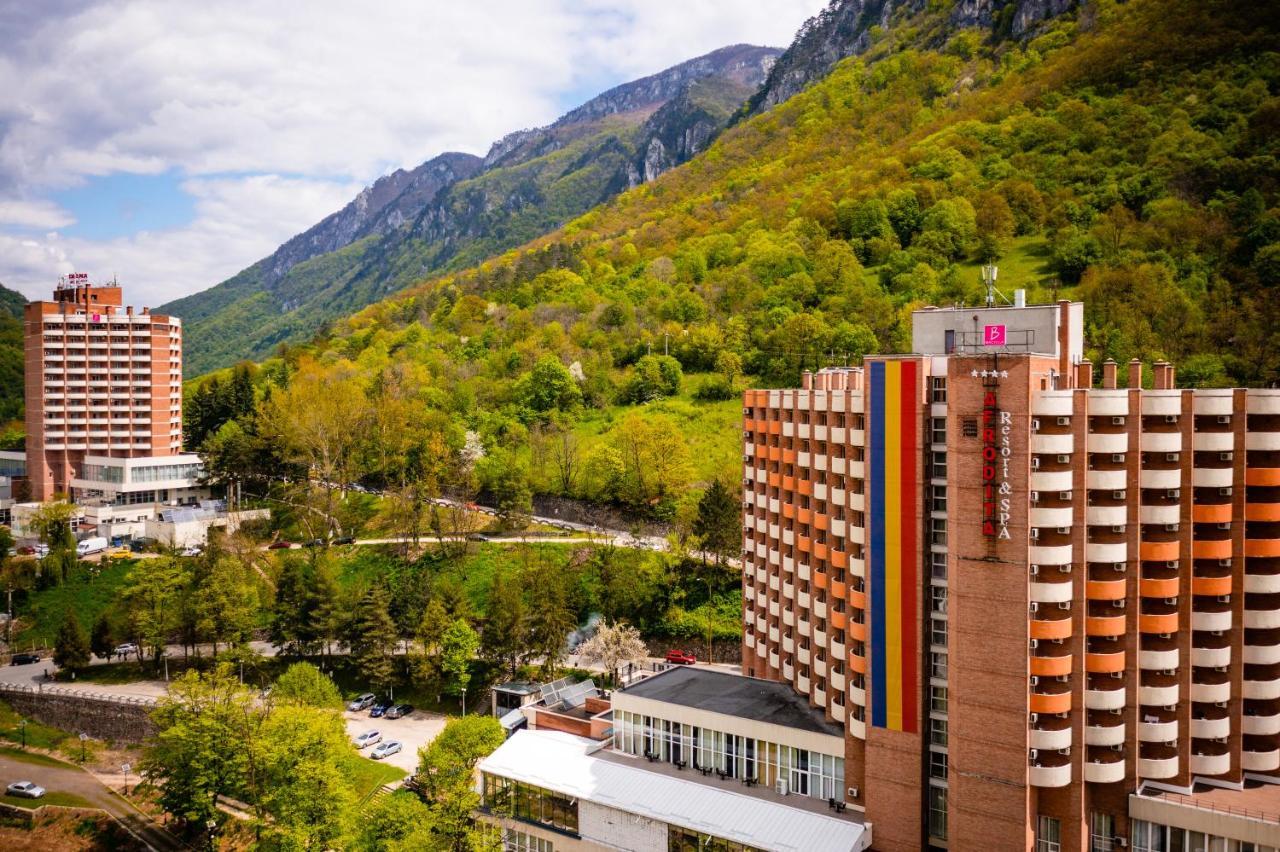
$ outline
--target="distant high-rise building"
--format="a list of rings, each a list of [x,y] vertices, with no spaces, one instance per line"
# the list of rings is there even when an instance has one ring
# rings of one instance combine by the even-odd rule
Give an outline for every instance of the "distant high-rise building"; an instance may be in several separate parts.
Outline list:
[[[180,319],[123,306],[122,290],[117,284],[95,285],[83,272],[62,278],[50,301],[29,302],[24,315],[27,476],[32,500],[45,501],[60,493],[103,492],[101,485],[125,484],[122,472],[134,466],[111,460],[168,458],[182,454],[182,335]],[[191,471],[174,469],[151,481],[180,490],[191,490]],[[133,502],[172,502],[167,487],[162,498],[154,486]],[[194,456],[187,463],[199,464]]]
[[[800,389],[746,391],[744,402],[744,674],[787,682],[845,730],[841,798],[875,826],[875,848],[1089,850],[1258,849],[1280,847],[1280,392],[1278,389],[1176,389],[1173,366],[1158,361],[1143,384],[1144,365],[1132,361],[1123,387],[1114,361],[1100,365],[1101,388],[1084,354],[1082,304],[1009,307],[930,309],[913,314],[913,354],[867,357],[863,366],[807,373]]]

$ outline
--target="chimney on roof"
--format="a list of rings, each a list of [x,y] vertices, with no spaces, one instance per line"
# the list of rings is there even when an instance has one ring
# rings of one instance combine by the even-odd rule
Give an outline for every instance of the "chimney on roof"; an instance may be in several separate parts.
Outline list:
[[[1058,334],[1058,356],[1059,362],[1058,371],[1064,383],[1069,383],[1072,377],[1072,372],[1070,366],[1070,301],[1066,299],[1058,300],[1059,313]]]
[[[807,390],[813,389],[814,385],[812,372],[808,370],[802,371],[802,389]]]
[[[1114,390],[1117,386],[1118,363],[1109,358],[1102,364],[1102,385],[1103,389]]]
[[[1153,365],[1154,385],[1156,389],[1168,390],[1174,388],[1174,370],[1173,365],[1168,362],[1163,360],[1159,360]]]
[[[1142,364],[1141,360],[1135,358],[1130,361],[1128,367],[1128,387],[1131,389],[1140,389],[1142,385]]]
[[[1093,381],[1092,362],[1088,359],[1083,359],[1077,364],[1076,371],[1076,381],[1075,385],[1077,388],[1090,389],[1093,385]]]

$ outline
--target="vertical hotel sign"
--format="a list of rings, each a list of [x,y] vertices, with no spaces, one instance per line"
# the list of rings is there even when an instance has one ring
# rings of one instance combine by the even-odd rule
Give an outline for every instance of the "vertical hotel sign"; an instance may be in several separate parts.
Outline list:
[[[983,445],[982,453],[983,535],[993,539],[1010,539],[1008,524],[1011,516],[1010,485],[1011,435],[1012,429],[1010,413],[1001,411],[998,407],[995,384],[998,371],[983,372],[987,382],[984,392],[981,433]]]
[[[917,704],[918,642],[916,627],[920,555],[917,476],[918,456],[917,427],[920,392],[919,364],[914,361],[875,361],[870,364],[869,401],[869,516],[871,632],[871,720],[872,726],[914,733],[919,729]]]

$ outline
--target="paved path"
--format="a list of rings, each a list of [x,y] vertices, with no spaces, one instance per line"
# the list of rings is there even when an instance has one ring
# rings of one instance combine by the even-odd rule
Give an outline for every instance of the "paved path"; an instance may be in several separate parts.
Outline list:
[[[89,773],[69,764],[54,766],[26,762],[6,755],[0,755],[0,781],[5,786],[15,781],[24,780],[35,782],[50,792],[66,792],[80,797],[114,817],[137,839],[149,849],[165,852],[187,848],[182,842],[148,819],[124,799],[113,793],[97,779]],[[39,807],[40,800],[32,800],[31,807]]]

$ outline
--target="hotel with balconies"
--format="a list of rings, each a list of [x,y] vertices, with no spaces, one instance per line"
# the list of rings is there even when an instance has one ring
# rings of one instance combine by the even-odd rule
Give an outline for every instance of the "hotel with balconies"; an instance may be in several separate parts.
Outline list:
[[[1169,363],[1092,364],[1083,357],[1082,304],[1006,307],[928,309],[913,313],[912,355],[868,356],[862,366],[807,373],[800,389],[746,391],[744,401],[744,674],[787,682],[845,731],[843,798],[876,826],[876,849],[1174,849],[1262,849],[1280,844],[1280,389],[1178,389]]]
[[[111,534],[121,525],[136,525],[159,505],[190,505],[209,495],[200,482],[200,459],[182,452],[182,343],[180,319],[123,306],[122,290],[117,284],[93,285],[83,273],[62,278],[51,300],[27,303],[24,318],[26,429],[25,475],[31,500],[47,501],[57,494],[68,494],[95,516],[95,525]]]

